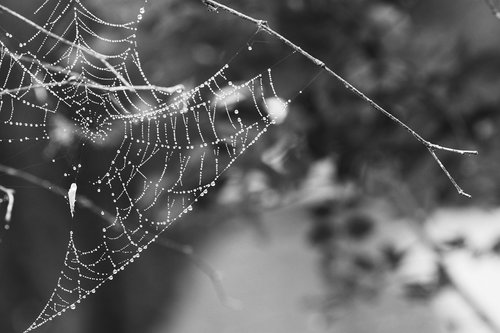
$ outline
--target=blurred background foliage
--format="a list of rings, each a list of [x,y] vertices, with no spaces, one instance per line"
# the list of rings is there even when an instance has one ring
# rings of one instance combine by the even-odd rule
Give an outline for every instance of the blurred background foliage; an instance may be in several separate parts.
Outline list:
[[[221,230],[231,230],[235,221],[243,221],[265,238],[266,228],[262,215],[271,208],[298,204],[309,212],[309,231],[303,235],[318,253],[327,297],[319,302],[321,311],[330,316],[341,305],[359,294],[373,296],[380,290],[379,279],[400,266],[406,253],[389,234],[410,243],[402,234],[415,234],[410,228],[396,234],[395,226],[377,218],[380,207],[374,209],[373,200],[382,201],[393,219],[417,219],[415,214],[423,207],[429,212],[443,206],[497,207],[500,194],[498,170],[500,139],[497,132],[500,83],[500,46],[497,39],[500,26],[481,1],[345,0],[230,1],[226,4],[254,17],[267,20],[270,26],[316,57],[432,142],[449,147],[480,150],[479,158],[440,153],[442,160],[461,186],[474,197],[469,200],[459,196],[426,149],[404,130],[374,110],[300,56],[291,54],[290,48],[249,24],[229,15],[211,12],[197,0],[149,1],[138,32],[139,48],[144,70],[152,84],[167,86],[183,83],[187,88],[197,86],[230,60],[232,78],[245,80],[278,62],[276,82],[280,94],[293,97],[286,119],[258,143],[224,176],[216,190],[192,213],[174,226],[167,237],[200,249],[215,239],[224,243]],[[58,272],[68,227],[65,221],[66,204],[43,195],[43,190],[21,185],[3,175],[0,184],[16,188],[19,196],[15,207],[32,207],[16,212],[17,227],[4,236],[1,273],[0,332],[18,332],[25,327],[42,304]],[[43,332],[150,332],[157,321],[175,316],[175,309],[164,310],[181,296],[178,286],[190,262],[178,253],[157,247],[82,307]],[[65,171],[49,165],[46,148],[33,147],[1,149],[2,161],[48,178]],[[135,0],[86,0],[87,4],[100,16],[112,22],[122,22],[136,16],[143,2]],[[435,264],[423,281],[406,284],[408,294],[425,299],[447,283]],[[36,7],[35,2],[0,1],[27,15]],[[2,16],[1,26],[18,23]],[[48,214],[41,209],[49,205],[53,207]]]

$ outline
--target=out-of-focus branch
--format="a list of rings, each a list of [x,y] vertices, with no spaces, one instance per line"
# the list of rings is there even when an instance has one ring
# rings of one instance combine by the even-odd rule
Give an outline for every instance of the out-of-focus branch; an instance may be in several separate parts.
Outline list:
[[[193,264],[207,276],[210,280],[220,301],[222,302],[222,304],[230,308],[239,308],[239,301],[232,298],[228,296],[224,288],[222,279],[220,273],[212,268],[207,262],[197,255],[191,246],[187,245],[182,245],[173,241],[169,239],[161,239],[157,241],[158,245],[165,247],[174,251],[182,254],[188,257]]]
[[[229,307],[234,308],[238,308],[238,302],[232,298],[228,296],[225,290],[219,273],[208,263],[195,253],[192,247],[187,245],[183,245],[169,239],[159,239],[155,242],[161,246],[185,256],[204,274],[208,277],[212,284],[221,303]],[[0,164],[0,172],[19,179],[23,180],[47,190],[59,196],[66,197],[67,191],[61,187],[51,182],[24,171]],[[88,210],[105,221],[108,225],[112,225],[116,222],[114,215],[106,211],[100,207],[89,198],[83,195],[78,194],[76,197],[76,204]],[[0,190],[6,193],[9,197],[10,210],[7,208],[7,213],[12,212],[13,198],[14,190],[8,189],[0,185]]]
[[[436,151],[445,151],[463,155],[476,155],[479,153],[475,150],[466,150],[450,148],[435,144],[425,139],[405,123],[375,102],[330,68],[326,64],[286,38],[271,28],[267,21],[254,18],[213,0],[201,0],[204,5],[206,5],[209,10],[214,11],[222,10],[244,20],[251,22],[257,26],[259,30],[265,31],[278,39],[309,60],[314,64],[327,72],[331,76],[338,81],[347,89],[359,97],[372,107],[409,132],[415,138],[427,148],[432,156],[449,179],[456,189],[459,194],[468,197],[472,197],[460,187],[436,154]]]
[[[62,73],[72,78],[62,82],[69,82],[74,85],[78,83],[87,87],[113,92],[118,91],[145,91],[143,90],[153,91],[152,90],[171,94],[185,89],[184,85],[180,84],[168,87],[153,85],[143,85],[135,86],[137,85],[125,86],[110,86],[102,85],[84,76],[80,73],[72,71],[64,67],[53,65],[25,55],[20,56],[16,56],[16,59],[22,61],[30,63],[35,63],[47,70],[49,70],[55,73]]]
[[[185,88],[182,84],[170,87],[163,87],[151,85],[127,86],[107,86],[96,83],[88,83],[80,81],[74,80],[64,80],[66,81],[51,82],[39,84],[33,84],[19,87],[15,88],[7,89],[0,88],[0,96],[7,94],[15,94],[19,92],[25,91],[38,88],[46,88],[59,87],[69,85],[76,86],[84,88],[95,89],[101,90],[109,92],[130,91],[159,91],[171,94]]]
[[[425,223],[428,218],[428,215],[425,210],[421,209],[419,204],[413,193],[393,179],[389,179],[390,188],[398,199],[403,209],[407,210],[409,215],[413,217],[410,226],[423,244],[434,253],[438,268],[447,280],[449,286],[455,290],[455,291],[469,307],[480,320],[494,333],[500,333],[500,327],[488,314],[469,292],[468,290],[461,285],[448,266],[446,255],[437,243],[433,240],[425,229]]]

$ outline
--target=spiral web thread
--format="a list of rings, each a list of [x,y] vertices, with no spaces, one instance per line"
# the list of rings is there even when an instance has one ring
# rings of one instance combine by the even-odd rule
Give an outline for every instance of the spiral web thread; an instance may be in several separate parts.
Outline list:
[[[144,75],[137,50],[136,31],[144,13],[144,7],[140,8],[136,20],[123,24],[110,23],[98,17],[79,0],[46,0],[33,15],[32,21],[37,22],[44,29],[61,37],[69,43],[51,37],[36,28],[29,38],[19,43],[16,37],[6,31],[0,41],[0,144],[52,140],[49,130],[50,119],[58,114],[65,114],[73,123],[73,135],[95,145],[104,144],[119,135],[118,147],[105,172],[90,184],[100,202],[108,202],[114,210],[113,222],[100,229],[101,238],[90,246],[78,244],[78,229],[71,230],[63,267],[52,295],[37,318],[25,332],[36,329],[70,309],[75,309],[78,304],[134,261],[173,222],[193,209],[193,205],[213,187],[219,178],[275,121],[266,108],[268,99],[277,97],[270,69],[245,82],[236,84],[227,78],[228,64],[200,85],[188,91],[176,91],[151,85]],[[245,98],[251,101],[252,107],[243,111],[236,109],[238,102]],[[152,209],[160,205],[165,208],[164,218],[159,219]],[[287,107],[288,102],[283,101],[283,108]],[[157,165],[163,166],[159,173]]]

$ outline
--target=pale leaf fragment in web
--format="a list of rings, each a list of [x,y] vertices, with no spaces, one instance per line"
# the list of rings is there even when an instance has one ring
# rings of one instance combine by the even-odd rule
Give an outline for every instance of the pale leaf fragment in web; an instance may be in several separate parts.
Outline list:
[[[68,191],[68,198],[70,209],[71,217],[73,218],[74,216],[76,199],[77,185],[76,183],[72,183]]]

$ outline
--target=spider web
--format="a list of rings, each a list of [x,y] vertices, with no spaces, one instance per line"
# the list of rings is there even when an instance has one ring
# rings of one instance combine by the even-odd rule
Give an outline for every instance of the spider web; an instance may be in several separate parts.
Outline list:
[[[275,121],[267,103],[269,98],[277,98],[270,69],[245,82],[234,84],[228,76],[229,65],[225,65],[208,80],[188,91],[175,91],[151,85],[144,74],[137,50],[136,31],[144,13],[144,7],[140,8],[136,20],[126,23],[110,23],[98,17],[79,0],[45,0],[31,18],[47,31],[34,28],[30,37],[17,44],[16,38],[7,32],[0,42],[0,144],[51,140],[50,120],[62,114],[73,123],[73,134],[88,144],[104,145],[118,138],[118,148],[101,176],[90,183],[100,202],[108,202],[114,211],[110,223],[100,230],[101,239],[90,245],[79,243],[79,229],[74,227],[70,234],[63,266],[55,288],[46,305],[26,332],[33,330],[76,306],[139,257],[158,236],[176,220],[193,209],[193,205],[216,185],[218,179]],[[251,101],[252,107],[242,112],[237,109],[238,102],[245,98]],[[166,208],[166,216],[160,219],[153,209],[159,205]],[[49,36],[46,32],[61,36],[65,41]],[[288,102],[282,101],[282,107],[286,108]]]

